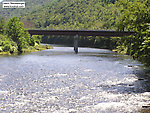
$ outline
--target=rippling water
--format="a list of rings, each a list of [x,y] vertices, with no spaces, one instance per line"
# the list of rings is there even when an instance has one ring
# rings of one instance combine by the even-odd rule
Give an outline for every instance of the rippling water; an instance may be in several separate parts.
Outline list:
[[[122,55],[117,54],[108,50],[101,49],[87,48],[79,48],[79,54],[74,54],[72,47],[55,47],[51,50],[46,50],[39,52],[32,53],[24,55],[14,56],[10,56],[0,57],[0,112],[40,112],[45,113],[49,112],[64,113],[82,113],[86,112],[90,113],[113,112],[139,112],[143,105],[148,104],[150,99],[150,85],[149,74],[142,64],[132,59],[128,56]]]

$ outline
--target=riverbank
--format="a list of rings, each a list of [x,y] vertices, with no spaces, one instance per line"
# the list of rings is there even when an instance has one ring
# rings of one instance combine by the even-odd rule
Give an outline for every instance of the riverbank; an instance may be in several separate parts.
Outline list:
[[[23,53],[30,52],[34,52],[41,51],[47,49],[52,49],[54,48],[48,45],[38,45],[34,47],[32,46],[28,47],[30,48],[24,49],[23,48]]]
[[[23,53],[35,52],[44,50],[48,49],[52,49],[54,48],[50,46],[46,44],[47,45],[41,45],[31,46],[27,48],[25,48],[22,50],[22,54]],[[10,53],[9,51],[7,52],[0,52],[0,55],[7,55],[18,54],[21,52]]]
[[[0,32],[0,55],[6,55],[17,54],[29,52],[34,52],[43,50],[47,49],[51,49],[53,48],[48,45],[44,45],[46,46],[40,44],[41,40],[41,36],[35,35],[31,37],[30,34],[29,34],[27,29],[24,29],[23,24],[19,19],[18,17],[13,17],[15,18],[12,18],[7,22],[6,23],[4,19],[0,19],[0,24],[4,24],[0,29],[1,29]]]

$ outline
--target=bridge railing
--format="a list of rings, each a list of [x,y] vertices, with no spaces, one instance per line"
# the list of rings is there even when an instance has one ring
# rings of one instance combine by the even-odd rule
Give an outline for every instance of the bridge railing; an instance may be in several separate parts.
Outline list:
[[[122,31],[124,32],[120,31],[114,31],[98,30],[28,30],[28,32],[32,35],[70,35],[74,36],[78,34],[80,36],[104,36],[119,37],[133,35],[135,34],[135,32],[129,31]]]

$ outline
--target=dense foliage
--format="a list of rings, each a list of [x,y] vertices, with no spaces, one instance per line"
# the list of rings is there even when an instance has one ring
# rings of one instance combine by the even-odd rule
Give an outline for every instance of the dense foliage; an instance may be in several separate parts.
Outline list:
[[[126,0],[121,1],[121,0],[116,3],[116,4],[120,9],[121,15],[118,19],[117,26],[118,30],[122,31],[124,30],[133,31],[137,32],[135,36],[133,36],[121,38],[119,42],[117,43],[119,44],[118,49],[121,52],[123,52],[130,55],[149,65],[150,65],[150,28],[150,1],[148,0],[134,0],[133,2]]]
[[[23,1],[25,1],[26,5],[26,8],[20,9],[22,8],[4,8],[6,9],[2,8],[2,4],[0,2],[0,17],[5,17],[3,18],[9,19],[14,17],[18,17],[32,11],[36,10],[40,7],[41,7],[51,1],[52,0],[12,0],[15,1],[20,1],[18,2]],[[8,1],[13,1],[11,0],[3,0],[3,2]]]
[[[5,27],[6,22],[5,24],[5,19],[4,18],[0,18],[0,34],[3,34],[5,30],[5,29],[6,25]]]
[[[58,0],[53,0],[50,4],[28,14],[23,17],[22,19],[26,20],[30,20],[33,22],[34,22],[36,28],[58,29],[114,29],[115,21],[118,15],[118,11],[114,5],[115,4],[113,4],[115,0],[111,0],[113,1],[111,2],[108,0],[104,1],[106,0],[62,0],[56,1]]]
[[[23,24],[24,23],[20,22],[19,18],[15,17],[11,19],[10,19],[8,23],[6,24],[4,23],[6,23],[4,19],[2,17],[0,20],[0,52],[6,52],[10,53],[23,52],[23,49],[27,49],[31,46],[36,46],[34,45],[39,44],[40,40],[36,37],[35,36],[30,38],[30,36],[28,32],[23,28]]]

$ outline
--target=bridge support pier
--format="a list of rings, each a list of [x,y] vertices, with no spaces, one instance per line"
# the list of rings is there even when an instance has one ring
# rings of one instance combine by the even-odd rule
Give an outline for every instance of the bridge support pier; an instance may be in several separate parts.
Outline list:
[[[78,34],[74,36],[74,50],[77,55],[78,52]]]

